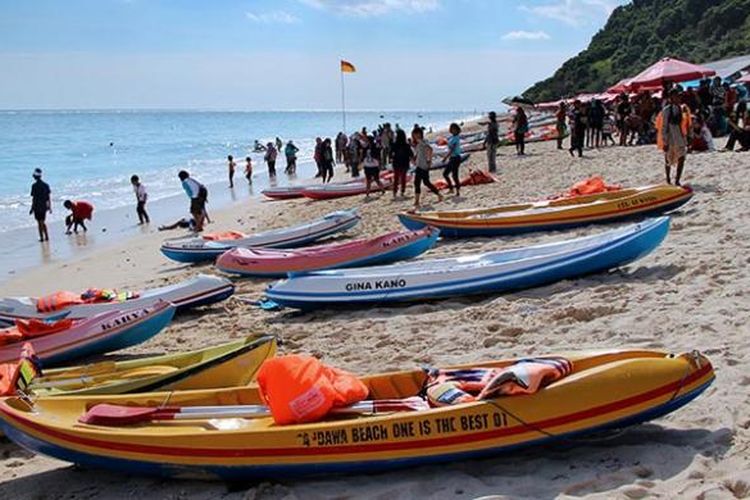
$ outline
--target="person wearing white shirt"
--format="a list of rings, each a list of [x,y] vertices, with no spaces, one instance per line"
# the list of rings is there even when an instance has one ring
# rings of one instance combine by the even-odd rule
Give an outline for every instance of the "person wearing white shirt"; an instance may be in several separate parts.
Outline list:
[[[133,186],[137,204],[137,208],[136,208],[139,219],[139,224],[141,225],[150,223],[150,219],[148,214],[146,211],[145,206],[147,202],[148,195],[145,186],[141,183],[139,178],[136,174],[131,177],[131,183]]]

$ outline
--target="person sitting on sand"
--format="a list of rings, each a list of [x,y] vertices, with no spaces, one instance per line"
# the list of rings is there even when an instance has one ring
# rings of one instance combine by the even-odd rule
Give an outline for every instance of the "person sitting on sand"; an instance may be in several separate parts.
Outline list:
[[[51,191],[49,186],[46,182],[42,181],[42,169],[36,168],[32,175],[35,181],[32,185],[30,194],[32,198],[32,202],[29,214],[33,214],[37,223],[40,242],[49,241],[47,225],[46,224],[46,213],[52,213],[51,196]]]
[[[698,115],[695,119],[693,123],[692,137],[689,148],[691,152],[698,152],[715,151],[714,141],[711,133],[705,121]]]
[[[133,175],[130,180],[134,190],[137,202],[136,211],[139,218],[139,224],[149,223],[150,219],[145,209],[148,196],[145,186],[141,183],[138,175]]]
[[[364,170],[366,183],[366,198],[369,198],[372,183],[376,183],[379,187],[382,195],[384,187],[380,179],[380,160],[379,152],[375,143],[374,137],[369,137],[367,146],[364,151],[362,162],[362,165]]]
[[[728,141],[727,140],[725,151],[733,151],[736,142],[740,142],[740,147],[739,151],[743,152],[750,150],[750,111],[746,111],[743,118],[741,127],[738,119],[736,123],[731,121],[729,123],[732,130],[731,130]]]
[[[66,230],[67,235],[71,234],[71,228],[77,235],[79,225],[85,233],[87,229],[84,222],[86,220],[91,220],[94,209],[93,205],[87,201],[79,200],[77,201],[65,200],[63,206],[72,212],[65,218]]]
[[[233,183],[233,179],[236,167],[236,163],[235,163],[232,155],[228,155],[227,159],[228,161],[228,169],[229,183],[229,187],[232,188],[234,187]]]
[[[252,173],[253,169],[252,164],[252,160],[250,156],[246,156],[246,162],[244,174],[249,184],[252,184]]]
[[[286,174],[291,175],[296,175],[296,154],[299,150],[294,144],[292,140],[289,140],[285,148],[285,153],[287,165],[285,170]]]
[[[187,171],[182,170],[177,174],[180,180],[183,188],[190,199],[190,212],[195,221],[195,231],[200,233],[203,229],[204,221],[206,217],[206,206],[208,194],[207,188],[202,184],[191,177]]]
[[[160,231],[173,230],[178,228],[185,229],[195,230],[195,220],[191,217],[184,217],[177,221],[172,224],[159,226],[158,229]]]
[[[438,189],[430,182],[430,168],[432,164],[433,150],[429,143],[424,140],[424,133],[422,129],[417,127],[412,132],[412,143],[415,149],[415,153],[412,158],[416,167],[414,180],[415,200],[414,206],[419,209],[420,205],[421,187],[423,185],[432,191],[438,198],[438,202],[442,202],[443,198]]]
[[[461,129],[457,123],[450,123],[449,130],[451,137],[447,140],[448,152],[442,160],[448,162],[443,171],[443,176],[448,185],[449,192],[453,193],[455,183],[455,193],[456,197],[460,196],[459,168],[461,164],[462,149],[460,139]]]

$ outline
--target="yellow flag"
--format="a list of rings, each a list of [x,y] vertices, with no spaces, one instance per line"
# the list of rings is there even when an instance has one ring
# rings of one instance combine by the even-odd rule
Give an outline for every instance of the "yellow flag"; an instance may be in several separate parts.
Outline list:
[[[356,72],[356,70],[355,66],[351,63],[347,61],[343,60],[340,61],[341,68],[341,72],[346,73],[352,73]]]

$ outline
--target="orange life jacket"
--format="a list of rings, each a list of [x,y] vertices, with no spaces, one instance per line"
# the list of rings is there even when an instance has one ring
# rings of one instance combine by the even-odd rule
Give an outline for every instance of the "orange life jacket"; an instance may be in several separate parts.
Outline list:
[[[83,299],[79,295],[69,291],[59,291],[49,295],[37,298],[36,301],[37,312],[44,313],[58,311],[70,306],[84,303]]]
[[[51,323],[35,319],[23,320],[15,320],[15,327],[8,328],[0,331],[0,345],[9,345],[21,341],[56,333],[66,330],[72,327],[73,323],[73,319],[65,319]]]
[[[692,125],[692,116],[688,107],[683,105],[681,108],[682,113],[681,128],[682,133],[687,137]],[[660,151],[664,149],[664,145],[661,131],[664,125],[663,110],[658,115],[655,122],[655,126],[657,133],[657,147]]]
[[[355,376],[347,372],[325,365],[314,357],[299,355],[287,355],[266,360],[259,370],[257,379],[261,397],[270,408],[275,423],[281,425],[317,421],[324,417],[332,408],[350,405],[365,399],[369,392],[367,387]]]
[[[0,364],[0,396],[9,396],[15,394],[18,387],[25,391],[28,386],[35,377],[41,376],[42,373],[32,345],[27,342],[23,347],[21,353],[21,357],[18,362]]]

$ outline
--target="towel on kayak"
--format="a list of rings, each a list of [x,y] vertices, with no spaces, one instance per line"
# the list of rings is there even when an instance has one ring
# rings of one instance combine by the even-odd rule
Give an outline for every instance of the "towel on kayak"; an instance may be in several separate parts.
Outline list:
[[[446,406],[486,399],[490,399],[505,395],[531,394],[571,373],[573,367],[570,361],[561,357],[552,357],[548,358],[536,358],[520,360],[509,366],[501,368],[474,368],[453,370],[427,369],[426,395],[430,404],[435,407]]]
[[[265,360],[258,373],[257,380],[261,397],[270,409],[275,423],[281,425],[318,421],[327,415],[331,409],[350,405],[363,400],[367,397],[369,390],[358,378],[347,372],[325,365],[314,357],[299,355],[287,355]]]
[[[246,237],[246,234],[236,231],[226,231],[224,232],[207,233],[202,236],[204,240],[212,241],[229,240],[236,240],[241,239]]]
[[[471,170],[468,175],[460,180],[460,186],[468,186],[492,183],[498,180],[492,175],[490,173],[478,170]],[[446,181],[441,179],[434,183],[436,187],[440,190],[449,188]]]
[[[623,188],[618,185],[609,185],[599,176],[593,176],[575,184],[566,192],[551,196],[549,199],[553,200],[558,199],[572,198],[580,196],[602,193],[621,190]]]
[[[0,396],[10,396],[16,393],[18,389],[25,391],[35,377],[41,376],[40,360],[36,357],[32,344],[27,343],[22,347],[21,356],[18,362],[0,364]]]

